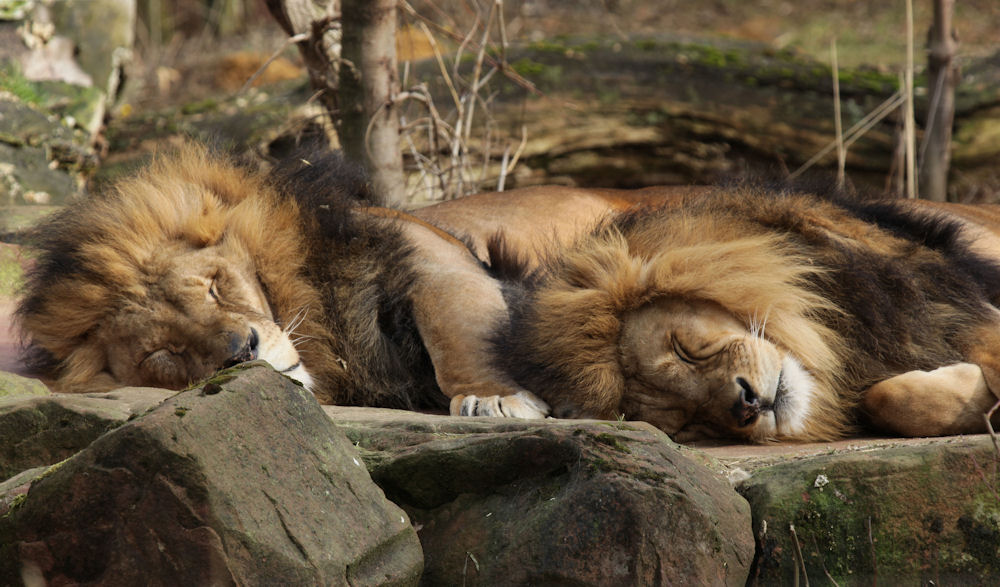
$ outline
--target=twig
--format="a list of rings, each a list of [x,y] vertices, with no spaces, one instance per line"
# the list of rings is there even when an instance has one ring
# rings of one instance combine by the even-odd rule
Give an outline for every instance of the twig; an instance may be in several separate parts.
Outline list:
[[[888,98],[871,112],[852,126],[845,134],[844,147],[848,148],[869,130],[877,124],[903,103],[905,99],[900,91]],[[826,145],[812,157],[789,175],[790,179],[795,179],[819,161],[830,152],[837,147],[837,141],[833,140]]]
[[[516,151],[507,168],[505,173],[510,173],[517,164],[521,155],[522,155],[527,144],[527,130],[526,125],[521,125],[521,140]]]
[[[470,85],[470,89],[473,95],[477,95],[480,88],[479,82],[482,72],[482,67],[485,56],[490,27],[491,27],[497,8],[497,2],[492,5],[486,22],[483,28],[483,34],[476,60]],[[475,109],[476,100],[470,100],[466,114],[465,133],[463,137],[465,144],[468,144],[469,138],[471,133],[472,121]]]
[[[839,587],[839,583],[835,579],[830,573],[825,564],[821,556],[820,561],[822,569],[825,575],[830,582],[835,587]],[[816,539],[813,535],[814,548],[819,551],[818,541]]]
[[[463,587],[466,583],[467,574],[468,566],[468,562],[471,558],[477,572],[480,570],[479,564],[477,559],[472,553],[467,551],[467,556],[464,563],[463,568]]]
[[[873,539],[871,517],[868,515],[866,523],[872,561],[873,576],[872,581],[872,585],[877,585],[878,571],[876,553]]]
[[[270,65],[274,61],[292,44],[310,39],[310,33],[299,33],[286,39],[284,44],[271,55],[269,59],[265,61],[243,85],[237,93],[239,95],[247,91],[252,85],[263,73]]]
[[[834,117],[838,159],[837,184],[838,189],[843,190],[845,183],[846,151],[843,139],[841,109],[841,102],[839,82],[839,69],[836,39],[831,39],[832,76],[834,96],[834,108],[835,112]]]
[[[974,467],[985,485],[991,492],[998,501],[1000,501],[1000,492],[998,492],[995,481],[997,471],[996,470],[996,462],[994,459],[994,469],[993,473],[994,481],[988,480],[984,467],[981,466],[973,454],[969,456],[973,460]]]
[[[507,175],[507,166],[510,154],[510,146],[508,145],[504,151],[501,160],[501,167],[497,183],[496,191],[500,192],[504,191],[506,177]]]
[[[1000,401],[996,402],[990,410],[984,414],[984,417],[988,432],[990,436],[996,452],[997,452],[1000,457],[1000,440],[993,427],[991,421],[991,419],[994,414],[1000,407]]]
[[[506,77],[522,88],[534,94],[539,96],[544,94],[535,85],[512,69],[504,65],[504,62],[496,60],[487,54],[486,62],[502,71]],[[401,0],[399,4],[409,15],[415,18],[419,21],[428,25],[456,41],[460,41],[463,37],[443,27],[421,15],[405,0]]]
[[[929,129],[933,128],[935,122],[938,109],[938,105],[944,92],[944,84],[947,76],[942,75],[938,79],[928,109],[928,118],[925,124],[925,129]],[[923,167],[926,152],[932,133],[925,130],[921,143],[918,160],[918,167]]]
[[[489,58],[490,34],[498,28],[501,39],[501,54],[505,54],[506,38],[502,0],[493,0],[489,13],[484,18],[477,14],[475,23],[466,35],[458,37],[459,45],[454,57],[445,57],[440,44],[432,31],[440,28],[420,17],[405,0],[400,0],[400,6],[418,19],[415,25],[420,29],[432,49],[442,83],[446,88],[454,109],[449,108],[446,120],[435,105],[435,101],[426,84],[421,84],[399,93],[393,103],[416,102],[424,112],[408,119],[405,109],[400,108],[405,152],[417,172],[409,184],[416,192],[425,191],[427,200],[449,199],[461,196],[489,185],[488,179],[491,173],[496,173],[495,184],[502,190],[525,149],[527,140],[526,128],[522,125],[520,142],[515,149],[513,144],[497,150],[493,144],[498,134],[491,112],[496,93],[485,93],[484,89],[505,67],[505,62]],[[476,51],[468,77],[462,74],[461,66],[469,62],[467,51]],[[426,139],[414,134],[425,130]]]
[[[500,63],[507,63],[507,56],[508,40],[505,23],[505,19],[503,17],[503,0],[495,0],[495,4],[500,15],[498,19],[498,26],[500,34]]]
[[[794,525],[790,523],[789,528],[794,542],[795,550],[794,552],[796,564],[794,578],[794,586],[799,587],[799,578],[800,568],[803,576],[805,587],[809,587],[809,582],[804,559],[801,548]]]
[[[444,81],[451,94],[452,99],[456,106],[461,103],[458,93],[445,65],[438,43],[425,23],[421,21],[418,24],[429,43],[434,53],[436,62],[438,63],[441,74]]]
[[[913,37],[914,33],[913,18],[913,0],[906,0],[906,23],[907,49],[904,90],[906,98],[904,129],[906,144],[906,164],[907,198],[912,199],[916,198],[917,193],[916,176],[916,153],[915,130],[914,98],[913,91],[914,57]]]

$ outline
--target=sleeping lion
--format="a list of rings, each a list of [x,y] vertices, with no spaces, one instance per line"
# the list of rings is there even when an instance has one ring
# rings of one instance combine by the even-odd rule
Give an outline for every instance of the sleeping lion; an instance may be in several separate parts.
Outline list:
[[[542,268],[516,278],[520,288],[509,296],[511,318],[496,337],[496,356],[515,382],[536,393],[551,406],[555,417],[612,419],[622,417],[650,422],[680,441],[722,437],[753,440],[833,440],[852,432],[859,423],[907,436],[945,435],[986,431],[984,416],[1000,395],[1000,240],[995,232],[998,207],[940,206],[907,202],[842,202],[807,194],[736,188],[701,194],[657,211],[634,211],[611,218],[577,244],[555,254]]]
[[[905,436],[983,431],[982,413],[995,401],[996,294],[1000,291],[1000,246],[990,208],[953,207],[933,212],[910,205],[844,205],[810,196],[696,188],[657,188],[635,191],[536,188],[464,198],[408,214],[382,207],[361,174],[331,154],[292,159],[266,173],[189,143],[105,192],[76,202],[44,223],[32,235],[38,256],[16,313],[32,364],[55,379],[58,391],[97,391],[130,384],[182,389],[230,365],[259,358],[306,386],[324,403],[420,409],[449,407],[453,414],[482,416],[636,418],[650,421],[681,440],[723,436],[755,440],[817,440],[841,437],[862,421]]]

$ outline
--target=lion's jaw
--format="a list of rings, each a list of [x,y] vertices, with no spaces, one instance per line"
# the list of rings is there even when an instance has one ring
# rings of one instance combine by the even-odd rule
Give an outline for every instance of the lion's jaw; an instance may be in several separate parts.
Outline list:
[[[723,435],[759,441],[800,436],[806,428],[814,386],[813,377],[793,356],[767,339],[761,328],[751,329],[719,305],[709,301],[661,298],[625,314],[619,348],[626,383],[620,408],[626,417],[650,422],[670,434],[678,441],[690,441]]]
[[[265,360],[277,370],[299,381],[309,389],[314,381],[303,365],[289,333],[275,321],[264,290],[258,280],[248,255],[236,244],[224,242],[210,247],[184,251],[169,247],[157,253],[143,265],[148,271],[144,286],[122,293],[122,301],[117,311],[100,325],[91,341],[103,347],[107,369],[117,384],[163,387],[181,389],[223,368],[249,360]]]

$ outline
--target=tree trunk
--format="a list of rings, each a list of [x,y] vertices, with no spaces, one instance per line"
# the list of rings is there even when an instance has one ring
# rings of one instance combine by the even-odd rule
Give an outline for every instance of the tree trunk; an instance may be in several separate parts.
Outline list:
[[[302,36],[297,45],[306,65],[312,87],[319,92],[318,99],[327,111],[332,120],[336,120],[339,112],[337,94],[341,47],[340,0],[266,0],[267,8],[278,23],[290,37]]]
[[[400,146],[397,107],[394,100],[398,92],[397,60],[395,50],[396,0],[343,0],[342,24],[343,30],[342,63],[339,80],[339,90],[341,110],[337,123],[342,148],[349,158],[364,162],[372,175],[375,190],[392,205],[403,205],[405,198],[405,186]]]
[[[950,161],[950,149],[955,106],[955,91],[959,78],[958,67],[954,60],[957,50],[957,40],[952,27],[953,0],[934,0],[934,21],[928,35],[929,54],[928,61],[929,108],[924,140],[921,151],[921,180],[922,196],[928,200],[943,201],[947,199],[948,176]]]

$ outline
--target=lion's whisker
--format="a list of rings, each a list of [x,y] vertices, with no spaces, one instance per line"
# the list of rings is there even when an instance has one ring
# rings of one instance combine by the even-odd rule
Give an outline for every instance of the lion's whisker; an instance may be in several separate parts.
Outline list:
[[[303,307],[295,314],[287,326],[284,330],[287,335],[291,335],[305,320],[308,315],[308,307]]]
[[[304,342],[308,340],[316,340],[316,337],[300,336],[302,337],[297,337],[293,339],[289,339],[292,345],[298,350],[299,348],[299,344]]]
[[[757,339],[764,339],[765,330],[769,315],[769,311],[764,313],[762,318],[755,310],[749,321],[749,329],[751,336]]]
[[[285,330],[288,332],[294,331],[304,318],[306,310],[305,308],[300,308],[290,321]]]

